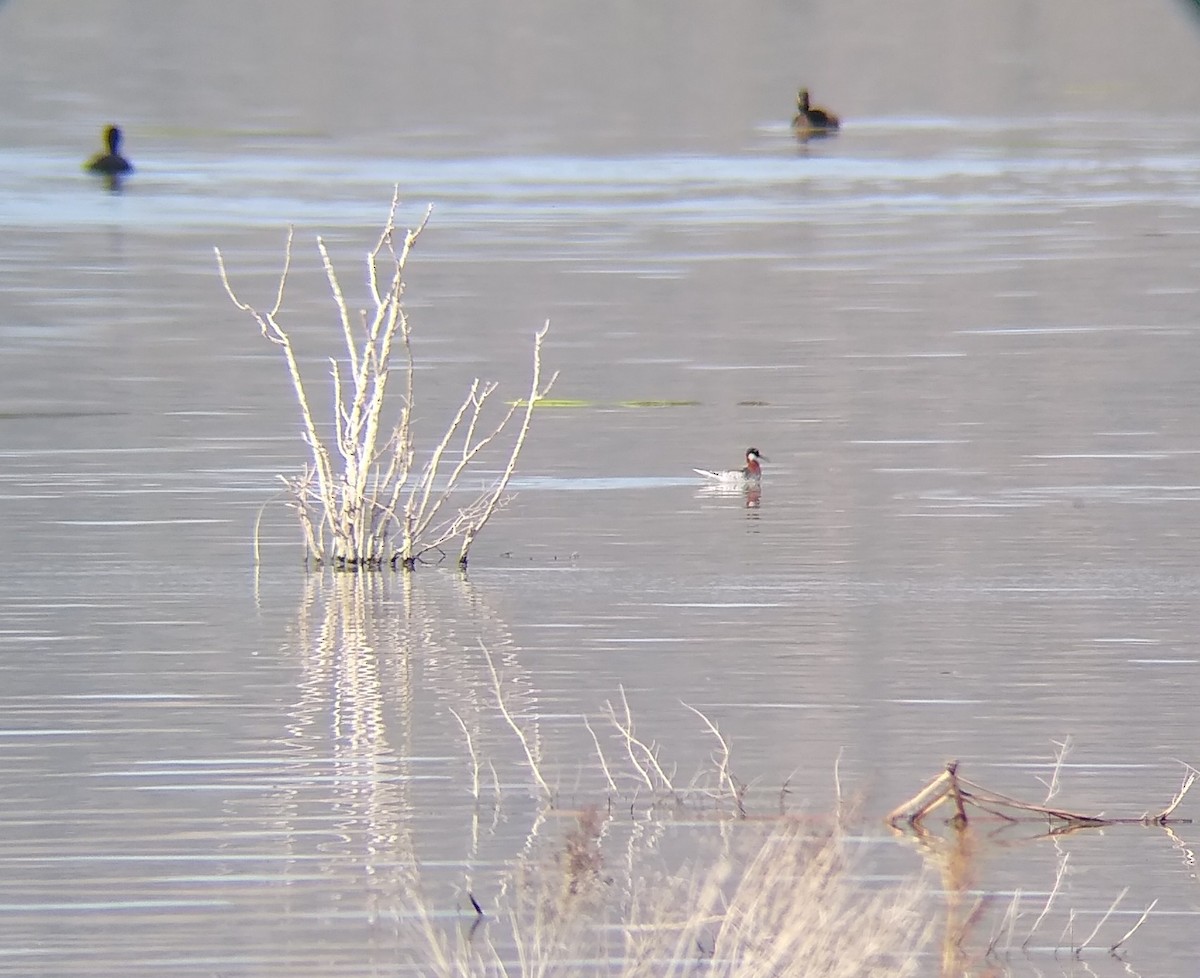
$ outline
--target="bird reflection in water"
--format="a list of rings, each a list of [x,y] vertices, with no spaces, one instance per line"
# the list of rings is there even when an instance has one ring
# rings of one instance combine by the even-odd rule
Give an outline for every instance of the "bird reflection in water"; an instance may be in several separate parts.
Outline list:
[[[742,498],[746,509],[756,510],[761,506],[762,496],[762,484],[757,482],[749,482],[740,485],[712,483],[701,486],[696,492],[697,498]]]

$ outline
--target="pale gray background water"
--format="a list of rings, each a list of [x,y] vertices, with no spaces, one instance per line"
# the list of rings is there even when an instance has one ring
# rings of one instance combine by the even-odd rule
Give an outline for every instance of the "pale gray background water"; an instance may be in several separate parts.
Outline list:
[[[1200,18],[1184,3],[935,4],[831,3],[625,5],[9,2],[0,6],[0,517],[9,569],[0,582],[0,966],[6,974],[392,974],[397,955],[385,841],[411,835],[441,907],[453,910],[469,875],[482,894],[530,828],[518,748],[494,715],[480,638],[502,657],[556,784],[575,803],[605,797],[583,724],[624,686],[640,726],[688,776],[713,746],[683,700],[720,722],[759,809],[770,812],[788,776],[795,808],[829,809],[837,761],[844,785],[865,794],[867,828],[953,756],[979,781],[1036,799],[1056,739],[1075,739],[1061,804],[1133,814],[1165,804],[1197,747],[1200,343]],[[563,371],[554,395],[590,405],[542,412],[522,463],[520,497],[477,544],[468,584],[444,570],[374,582],[360,598],[367,613],[342,618],[345,582],[305,578],[285,512],[268,510],[263,567],[255,572],[249,543],[256,510],[302,454],[289,388],[272,350],[221,295],[211,252],[219,244],[248,298],[270,297],[286,224],[298,226],[298,261],[287,316],[316,374],[333,321],[311,239],[325,234],[351,286],[397,182],[407,224],[436,208],[410,274],[431,433],[476,374],[523,392],[531,332],[549,317],[548,365]],[[1156,897],[1161,900],[1130,952],[1138,973],[1194,974],[1198,893],[1186,827],[1177,841],[1138,829],[1061,842],[1074,861],[1063,906],[1094,912],[1130,886],[1113,939]],[[473,853],[466,751],[449,707],[474,719],[481,745],[519,799]],[[1004,849],[981,873],[980,891],[1042,893],[1054,882],[1054,850]],[[751,442],[771,458],[760,504],[698,492],[690,467],[734,465]],[[107,121],[121,122],[137,172],[122,195],[108,194],[79,170]],[[838,138],[797,146],[787,127],[799,83],[846,120]],[[906,871],[917,863],[899,848],[881,857]]]

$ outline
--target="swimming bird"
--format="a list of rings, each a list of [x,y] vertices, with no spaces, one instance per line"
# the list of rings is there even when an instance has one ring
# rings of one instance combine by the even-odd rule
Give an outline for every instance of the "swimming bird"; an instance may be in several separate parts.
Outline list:
[[[744,468],[737,470],[718,471],[702,469],[693,469],[693,471],[711,481],[725,485],[736,485],[759,482],[761,478],[761,461],[770,461],[759,452],[757,448],[752,447],[746,450],[745,458],[747,463]]]
[[[792,121],[793,128],[797,135],[806,137],[832,134],[838,130],[840,123],[838,117],[824,109],[810,105],[809,92],[805,87],[798,91],[797,102],[798,112]]]
[[[119,127],[110,124],[104,131],[104,139],[107,146],[107,152],[95,155],[85,166],[88,171],[114,178],[125,175],[133,171],[133,165],[119,153],[122,139],[122,133]]]

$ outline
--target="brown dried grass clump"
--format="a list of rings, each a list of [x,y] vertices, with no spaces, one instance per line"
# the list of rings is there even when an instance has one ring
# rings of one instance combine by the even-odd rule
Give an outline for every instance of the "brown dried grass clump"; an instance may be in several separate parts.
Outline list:
[[[878,886],[865,882],[854,846],[839,829],[817,834],[811,826],[788,818],[756,823],[741,821],[703,828],[655,819],[647,823],[619,823],[588,808],[554,841],[539,842],[511,869],[493,905],[468,930],[449,932],[424,926],[410,962],[424,972],[450,976],[571,976],[599,974],[628,978],[657,978],[701,974],[708,978],[902,978],[928,970],[927,949],[932,932],[925,883],[918,877]],[[664,837],[705,850],[674,870],[664,870]]]
[[[619,973],[626,976],[690,974],[699,959],[704,960],[704,975],[720,978],[762,978],[793,975],[808,978],[896,978],[917,973],[931,933],[925,887],[919,878],[877,888],[864,882],[853,846],[838,829],[822,836],[789,819],[738,828],[743,858],[728,850],[709,861],[695,861],[674,877],[645,888],[632,910],[628,926],[631,964]]]

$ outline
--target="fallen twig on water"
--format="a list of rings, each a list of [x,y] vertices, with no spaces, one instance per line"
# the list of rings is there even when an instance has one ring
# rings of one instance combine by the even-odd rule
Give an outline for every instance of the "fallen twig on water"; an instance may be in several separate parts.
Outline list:
[[[1027,821],[1033,818],[1048,819],[1057,824],[1057,830],[1128,824],[1190,824],[1192,819],[1175,819],[1171,816],[1195,781],[1197,772],[1190,771],[1178,793],[1167,808],[1157,814],[1134,817],[1114,817],[1087,814],[1019,800],[992,790],[961,777],[958,773],[958,761],[951,761],[943,772],[929,782],[912,798],[889,813],[887,820],[894,828],[901,825],[918,826],[927,815],[946,802],[952,802],[956,808],[952,825],[965,826],[969,820],[968,807],[1009,822]]]

